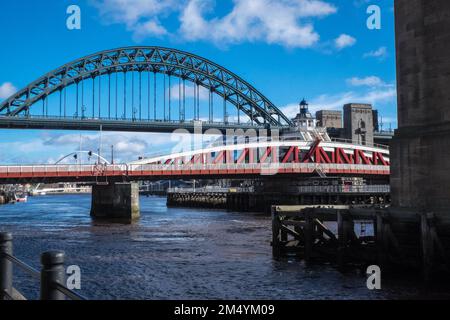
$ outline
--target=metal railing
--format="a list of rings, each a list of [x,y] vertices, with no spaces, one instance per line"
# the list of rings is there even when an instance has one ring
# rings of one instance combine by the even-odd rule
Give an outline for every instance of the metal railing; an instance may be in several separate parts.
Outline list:
[[[172,120],[166,119],[150,119],[142,117],[125,117],[121,116],[117,117],[108,117],[102,116],[98,117],[90,115],[68,115],[64,116],[52,115],[34,115],[30,114],[13,117],[4,114],[0,114],[0,119],[6,119],[27,120],[31,119],[40,120],[52,120],[59,121],[63,120],[74,121],[72,120],[90,122],[101,121],[105,121],[129,123],[131,122],[136,123],[172,124],[193,124],[212,125],[231,126],[229,127],[238,126],[250,126],[257,129],[265,129],[268,125],[248,122],[226,121],[211,121],[207,119]],[[290,127],[287,125],[274,126],[279,129],[286,129]]]
[[[390,185],[332,185],[330,186],[298,186],[298,193],[375,193],[373,194],[380,193],[390,193]]]
[[[303,186],[293,187],[289,190],[295,191],[300,194],[321,193],[362,193],[375,194],[390,193],[390,185],[329,185],[327,186]],[[254,187],[235,187],[225,188],[217,187],[213,188],[209,187],[189,188],[176,187],[174,188],[170,188],[166,191],[169,193],[232,193],[251,192],[255,192]]]
[[[40,300],[65,300],[66,297],[73,300],[87,300],[83,296],[69,289],[64,285],[66,278],[66,274],[64,265],[65,255],[63,251],[52,251],[44,252],[41,256],[41,272],[35,269],[13,256],[13,238],[11,233],[5,232],[0,232],[0,300],[7,300],[24,299],[23,295],[13,287],[13,266],[16,266],[32,277],[40,281]]]
[[[376,148],[389,150],[389,146],[387,145],[380,144],[374,143],[368,143],[362,144],[356,143],[352,140],[351,139],[335,138],[331,138],[331,142],[333,142],[349,144],[361,146],[371,147]]]
[[[126,175],[133,172],[146,171],[156,171],[165,170],[169,171],[190,170],[239,169],[257,169],[273,167],[282,168],[302,168],[315,169],[319,167],[323,169],[345,169],[349,168],[354,169],[378,170],[390,167],[389,166],[379,165],[354,164],[312,163],[290,163],[269,162],[265,163],[223,163],[215,164],[211,163],[197,164],[140,164],[130,165],[126,164],[118,165],[30,165],[22,165],[6,166],[0,165],[0,173],[65,173],[69,172],[78,173],[90,173],[96,170],[100,170],[104,172],[112,173],[116,172]]]

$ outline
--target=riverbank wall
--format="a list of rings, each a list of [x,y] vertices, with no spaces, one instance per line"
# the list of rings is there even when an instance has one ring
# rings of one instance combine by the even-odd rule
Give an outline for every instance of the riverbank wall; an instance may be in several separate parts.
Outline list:
[[[220,209],[239,212],[256,212],[270,214],[272,205],[367,205],[386,204],[390,203],[390,196],[388,192],[376,193],[309,193],[297,194],[275,193],[229,192],[169,192],[167,195],[167,207],[186,207],[197,208]]]

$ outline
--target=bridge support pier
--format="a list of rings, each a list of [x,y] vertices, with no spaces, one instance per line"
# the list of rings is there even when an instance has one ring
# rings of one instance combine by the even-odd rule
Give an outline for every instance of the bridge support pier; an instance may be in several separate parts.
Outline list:
[[[443,0],[401,0],[396,2],[397,68],[398,90],[398,106],[399,128],[395,134],[392,151],[392,187],[393,203],[395,207],[416,208],[435,213],[438,218],[450,221],[450,160],[450,115],[449,108],[450,92],[447,87],[450,80],[450,61],[449,57],[450,47],[450,2]]]
[[[95,220],[105,220],[115,222],[121,222],[130,223],[139,218],[140,216],[139,193],[139,187],[137,183],[110,183],[108,184],[98,184],[93,186],[92,189],[91,217]]]

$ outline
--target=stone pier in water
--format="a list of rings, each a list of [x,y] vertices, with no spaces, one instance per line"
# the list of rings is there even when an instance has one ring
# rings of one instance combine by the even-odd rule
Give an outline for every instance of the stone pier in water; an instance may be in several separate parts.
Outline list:
[[[139,192],[139,187],[137,183],[111,183],[107,184],[97,184],[92,187],[92,193],[91,216],[94,220],[101,220],[123,222],[130,223],[136,220],[140,217]]]

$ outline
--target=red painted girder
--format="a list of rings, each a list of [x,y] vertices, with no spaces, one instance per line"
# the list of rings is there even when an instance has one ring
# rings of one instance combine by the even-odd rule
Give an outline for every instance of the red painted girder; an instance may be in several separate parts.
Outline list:
[[[320,145],[321,139],[317,138],[313,143],[308,151],[308,152],[302,160],[303,163],[309,163],[316,151],[316,148]]]
[[[354,152],[354,164],[361,164],[361,159],[364,164],[371,165],[372,163],[369,158],[365,156],[364,152],[361,150],[355,149]]]
[[[380,161],[382,165],[389,165],[389,162],[385,160],[383,154],[379,152],[374,152],[373,154],[372,161],[374,165],[378,165]]]
[[[249,152],[249,149],[247,148],[245,148],[241,153],[236,162],[238,164],[245,163],[245,159]]]
[[[339,164],[352,164],[352,160],[350,158],[345,152],[342,148],[336,148],[333,154],[335,159],[334,163]]]
[[[264,163],[265,161],[268,157],[273,151],[273,148],[271,147],[267,147],[264,153],[260,159],[259,163]]]
[[[282,163],[287,163],[292,154],[293,152],[294,154],[294,159],[290,162],[297,163],[298,163],[298,147],[292,145],[286,153],[282,160]]]
[[[215,164],[219,163],[219,160],[222,164],[223,163],[224,153],[224,151],[220,151],[216,156],[214,160],[213,159],[213,164]]]

